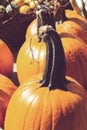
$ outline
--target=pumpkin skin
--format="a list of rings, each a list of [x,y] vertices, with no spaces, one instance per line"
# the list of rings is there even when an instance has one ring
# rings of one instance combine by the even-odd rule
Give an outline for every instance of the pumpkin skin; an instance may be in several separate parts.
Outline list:
[[[35,19],[29,24],[31,25],[28,25],[25,36],[26,40],[27,39],[30,37],[35,35],[36,33],[37,35],[37,19]]]
[[[61,24],[56,24],[56,29],[58,33],[67,32],[68,32],[75,35],[75,37],[76,35],[78,39],[79,38],[85,42],[86,44],[87,42],[87,35],[86,37],[87,33],[87,20],[75,12],[76,11],[70,10],[66,10],[66,14],[67,20],[65,21]]]
[[[80,130],[86,130],[87,128],[86,122],[85,122],[87,119],[87,98],[84,97],[87,95],[87,94],[83,89],[77,82],[70,78],[69,77],[71,83],[69,84],[67,84],[68,92],[56,89],[58,90],[49,91],[47,87],[41,87],[39,86],[41,85],[36,82],[40,79],[40,75],[39,75],[32,77],[32,79],[28,80],[29,81],[22,84],[18,88],[13,94],[8,106],[5,119],[5,130],[16,130],[14,129],[21,130],[30,130],[28,129],[35,130],[40,130],[38,129],[45,130],[77,130],[77,128]],[[13,113],[15,113],[14,115],[14,119],[13,117]],[[23,119],[27,118],[26,119],[26,120]],[[75,125],[72,124],[74,123]],[[85,114],[85,118],[84,116]],[[70,122],[71,120],[71,124]]]
[[[10,49],[3,40],[0,39],[0,73],[6,76],[10,76],[10,75],[12,72],[13,68],[14,58],[12,53]]]
[[[75,35],[76,36],[82,40],[86,43],[87,43],[87,35],[86,37],[87,33],[87,23],[86,19],[81,16],[74,11],[72,10],[67,10],[69,9],[65,10],[66,15],[67,19],[66,21],[65,21],[61,24],[56,24],[56,29],[58,33],[67,32],[68,32]],[[35,20],[37,19],[33,20],[31,24],[27,27],[26,34],[26,39],[32,36],[33,34],[34,36],[37,32],[37,28],[36,30],[37,26],[37,20]]]
[[[17,88],[15,84],[7,77],[1,74],[0,75],[0,127],[4,128],[2,127],[4,127],[4,122],[6,110],[10,99],[12,95],[15,91]]]
[[[73,35],[65,32],[66,33],[61,33],[60,35],[64,49],[65,54],[66,58],[66,69],[67,67],[66,74],[69,76],[76,79],[79,82],[87,89],[87,75],[86,77],[87,71],[87,48],[84,42],[83,42],[78,39]],[[33,37],[32,38],[32,43],[30,48],[30,39],[27,39],[22,46],[19,51],[17,57],[16,66],[17,64],[17,73],[19,82],[22,83],[29,77],[30,77],[35,74],[42,72],[43,72],[45,66],[46,54],[46,48],[45,44],[41,43],[38,44],[37,39],[37,35]],[[31,53],[32,54],[30,50],[32,47],[33,56],[35,59],[31,57]]]
[[[66,68],[67,68],[66,72],[67,76],[69,76],[75,79],[81,84],[83,85],[86,90],[87,90],[87,80],[86,76],[87,70],[86,63],[87,65],[87,47],[84,42],[83,42],[78,39],[73,35],[65,32],[66,33],[61,33],[60,35],[64,49],[66,60]]]
[[[44,71],[46,56],[46,47],[44,43],[45,42],[42,42],[38,43],[38,40],[37,35],[32,38],[27,39],[23,44],[20,49],[18,53],[16,62],[17,70],[17,76],[20,83],[23,83],[25,80],[33,75],[40,73]]]
[[[86,130],[87,128],[87,123],[85,122],[87,119],[87,93],[81,85],[73,79],[69,77],[66,77],[67,82],[63,79],[65,79],[65,65],[64,61],[65,61],[63,49],[61,46],[62,45],[56,32],[52,30],[46,30],[49,32],[44,32],[48,35],[43,39],[47,40],[49,45],[49,53],[48,60],[46,60],[46,67],[48,66],[47,70],[45,70],[44,74],[41,74],[35,75],[22,84],[18,88],[14,93],[10,101],[6,112],[5,121],[5,130],[16,130],[14,129],[21,130],[30,130],[28,129],[35,130],[78,130],[76,129],[82,130]],[[13,113],[14,111],[15,113],[13,120],[12,121]],[[42,82],[38,82],[43,78],[45,78]],[[47,37],[51,38],[53,38],[48,41]],[[53,39],[53,42],[49,41]],[[54,44],[54,46],[50,45]],[[63,65],[60,63],[64,63]],[[53,50],[50,49],[54,48],[53,49]],[[50,67],[51,65],[52,69]],[[54,53],[55,50],[55,55]],[[59,55],[56,54],[58,53]],[[39,114],[38,112],[39,109]]]

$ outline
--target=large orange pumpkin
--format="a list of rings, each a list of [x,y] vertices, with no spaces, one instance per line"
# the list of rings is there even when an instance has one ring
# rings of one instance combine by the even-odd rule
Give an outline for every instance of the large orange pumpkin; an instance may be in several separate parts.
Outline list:
[[[4,128],[2,127],[4,127],[4,122],[6,110],[10,99],[12,95],[15,91],[17,88],[15,84],[8,78],[5,76],[1,74],[0,75],[0,127]]]
[[[13,94],[8,106],[6,113],[5,120],[5,130],[16,130],[14,129],[21,130],[87,130],[87,122],[86,124],[87,118],[87,93],[81,85],[70,77],[65,77],[65,68],[66,70],[65,63],[65,59],[64,52],[62,46],[61,41],[58,35],[53,29],[50,28],[42,32],[43,40],[44,40],[46,44],[47,52],[48,52],[46,58],[46,68],[44,72],[43,76],[39,74],[32,77],[24,83],[20,85],[17,90]],[[15,113],[14,115],[12,114]]]
[[[45,66],[46,54],[46,47],[44,43],[42,42],[38,43],[37,35],[33,36],[33,37],[26,40],[20,49],[18,54],[16,64],[17,62],[17,72],[18,78],[20,83],[23,83],[26,79],[26,78],[30,77],[35,74],[42,72],[43,72]],[[79,82],[87,89],[87,75],[86,77],[87,71],[87,48],[84,42],[83,42],[78,39],[74,35],[64,32],[66,33],[61,33],[60,35],[64,49],[65,54],[66,58],[66,65],[67,69],[66,74],[74,78]]]
[[[20,82],[20,83],[24,82],[24,80],[28,77],[29,77],[34,74],[36,74],[42,72],[43,72],[45,64],[44,59],[45,61],[45,52],[46,54],[45,50],[46,50],[45,44],[42,43],[44,42],[40,42],[38,45],[39,35],[38,30],[40,26],[44,25],[48,24],[46,25],[51,25],[54,29],[55,27],[54,18],[53,13],[49,11],[50,6],[47,6],[45,9],[45,6],[41,5],[40,4],[41,8],[40,8],[36,11],[38,12],[36,16],[37,16],[37,32],[35,36],[31,37],[27,40],[25,40],[24,44],[23,44],[18,53],[17,58],[17,62],[16,60],[17,66],[17,72],[18,78]],[[20,60],[20,58],[22,55],[23,53],[23,56]],[[28,68],[27,69],[27,64],[30,67]]]
[[[10,49],[5,42],[1,39],[0,40],[0,73],[5,75],[6,76],[10,76],[10,75],[12,72],[13,68],[14,58],[12,53]]]

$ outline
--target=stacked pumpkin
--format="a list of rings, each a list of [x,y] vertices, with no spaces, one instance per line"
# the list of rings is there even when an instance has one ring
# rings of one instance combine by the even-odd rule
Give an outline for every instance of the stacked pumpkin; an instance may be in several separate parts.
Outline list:
[[[12,95],[15,91],[17,88],[17,87],[10,78],[13,72],[13,68],[14,58],[12,53],[10,49],[5,42],[1,39],[0,40],[0,127],[4,128],[4,122],[6,110],[10,99]]]
[[[60,24],[56,24],[56,30],[59,34],[61,38],[65,53],[66,59],[66,65],[67,67],[66,74],[74,78],[79,82],[87,89],[87,75],[86,77],[87,69],[87,49],[86,45],[87,39],[86,35],[87,35],[87,20],[78,14],[73,10],[65,10],[65,13],[67,20],[64,19],[64,22]],[[26,34],[26,39],[24,43],[20,49],[17,58],[17,64],[18,78],[21,84],[27,77],[31,76],[31,74],[36,74],[39,72],[43,72],[45,64],[46,54],[46,49],[45,45],[37,43],[37,19],[35,19],[29,26],[27,29]],[[60,16],[57,13],[56,17]]]
[[[10,99],[13,93],[14,93],[17,88],[16,82],[17,83],[18,83],[16,75],[13,71],[14,67],[15,57],[16,51],[18,51],[20,45],[24,39],[25,30],[26,30],[28,24],[34,19],[35,15],[33,17],[33,13],[31,11],[31,14],[24,16],[26,15],[18,14],[21,12],[18,12],[18,7],[15,2],[12,1],[2,0],[0,2],[0,128],[4,128],[4,122],[6,110]],[[19,33],[19,35],[23,36],[20,40],[17,34]],[[19,29],[18,31],[19,26],[22,27],[22,29],[23,30]],[[24,23],[24,21],[26,17],[26,24]],[[14,47],[16,48],[14,53]],[[22,26],[23,24],[25,25],[23,27]],[[15,32],[14,30],[15,27]],[[12,28],[13,26],[13,30]],[[16,36],[16,40],[15,38]],[[17,40],[17,44],[16,42]],[[15,42],[15,46],[14,44]]]
[[[78,56],[85,64],[85,60],[81,57],[82,55],[85,59],[87,55],[86,43],[81,40],[74,35],[69,33],[59,33],[59,35],[55,28],[54,17],[54,16],[52,12],[50,12],[50,8],[47,3],[47,5],[40,4],[36,13],[37,15],[37,32],[28,38],[20,49],[19,54],[17,58],[20,58],[19,60],[17,59],[17,69],[18,77],[20,82],[20,86],[17,89],[12,96],[7,109],[5,118],[5,122],[4,124],[5,130],[16,130],[14,129],[21,130],[40,130],[38,129],[45,130],[78,130],[76,129],[83,130],[87,130],[87,122],[86,124],[87,116],[87,92],[81,84],[75,80],[70,77],[66,76],[66,72],[69,66],[67,68],[67,62],[69,59],[69,65],[73,61],[75,65],[71,66],[75,68],[78,64],[78,67],[80,64],[75,60]],[[66,50],[65,45],[66,41],[71,42],[69,41],[73,42],[68,44],[74,47]],[[19,77],[19,73],[21,66],[18,69],[18,64],[21,65],[21,63],[22,59],[23,61],[23,65],[22,70],[23,75],[21,73]],[[46,15],[48,19],[44,19]],[[13,119],[13,114],[15,111],[14,117]],[[28,54],[25,57],[24,54]],[[29,62],[27,67],[27,64],[28,60]],[[23,77],[24,73],[26,77]],[[23,57],[25,59],[27,60],[23,60]],[[26,63],[24,66],[24,61]],[[26,68],[25,72],[24,67]],[[33,71],[30,69],[34,69]],[[27,73],[26,71],[30,71]],[[42,62],[39,61],[42,60]],[[71,71],[71,69],[68,70]],[[39,58],[40,55],[40,60]],[[42,63],[41,65],[39,64]]]

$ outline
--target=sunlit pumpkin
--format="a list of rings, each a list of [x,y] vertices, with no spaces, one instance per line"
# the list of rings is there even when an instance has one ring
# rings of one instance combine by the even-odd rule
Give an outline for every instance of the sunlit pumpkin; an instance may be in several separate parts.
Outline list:
[[[27,28],[25,37],[26,39],[26,40],[32,36],[36,35],[37,33],[37,19],[34,19],[29,25]]]
[[[9,101],[12,95],[15,91],[17,88],[15,84],[8,78],[5,76],[1,74],[0,75],[0,127],[4,128],[2,127],[4,127],[4,123],[5,115],[8,104]]]
[[[19,82],[22,83],[24,82],[26,78],[30,77],[35,74],[37,74],[41,72],[43,72],[45,64],[46,56],[46,47],[44,43],[42,42],[38,43],[38,40],[37,35],[32,38],[26,40],[23,44],[18,53],[16,62],[17,68],[17,74]]]
[[[6,113],[4,126],[5,130],[34,130],[87,130],[87,122],[86,124],[87,118],[87,93],[81,85],[73,79],[69,77],[65,76],[66,72],[65,62],[65,58],[63,48],[58,33],[51,28],[43,28],[42,26],[42,32],[41,39],[45,42],[47,50],[46,57],[46,67],[44,72],[43,75],[38,74],[32,77],[28,80],[22,84],[18,88],[13,94],[8,106]]]
[[[59,33],[64,32],[68,32],[75,35],[76,36],[82,40],[86,43],[87,43],[87,20],[75,12],[76,11],[70,10],[66,10],[65,13],[67,18],[68,19],[63,22],[64,23],[58,24],[56,24],[56,29],[58,32]],[[36,19],[34,20],[33,21],[28,27],[26,31],[26,39],[32,35],[36,34],[37,30],[37,21],[36,23],[37,20]]]
[[[14,58],[12,52],[5,42],[1,39],[0,40],[0,73],[6,75],[4,76],[9,76],[12,72],[13,68]]]
[[[74,78],[79,82],[87,89],[87,56],[87,48],[84,42],[79,39],[73,35],[69,33],[65,32],[66,33],[60,33],[60,38],[61,38],[64,49],[65,54],[66,58],[66,65],[67,69],[66,74]],[[28,38],[24,43],[20,49],[17,58],[17,70],[18,78],[21,84],[22,83],[23,83],[27,77],[31,77],[33,75],[38,73],[43,72],[45,66],[46,54],[46,48],[45,44],[41,42],[41,43],[38,44],[37,34],[31,38]]]
[[[87,70],[86,63],[87,65],[87,47],[85,45],[87,36],[86,38],[86,35],[87,23],[85,19],[74,11],[70,10],[66,10],[66,15],[70,20],[63,22],[63,24],[60,24],[56,25],[56,29],[57,31],[60,35],[64,49],[66,58],[66,62],[67,70],[66,72],[68,76],[70,76],[74,78],[79,82],[87,89],[87,80],[86,76]],[[23,66],[27,66],[25,68],[28,70],[27,68],[29,68],[29,62],[30,56],[31,54],[29,50],[30,50],[30,46],[29,47],[28,49],[28,44],[30,45],[30,40],[28,39],[29,37],[30,39],[31,35],[33,40],[36,36],[34,35],[37,35],[37,19],[35,19],[28,27],[26,33],[26,40],[24,44],[21,48],[19,52],[17,62],[18,71],[18,75],[20,82],[21,82],[26,79],[25,77],[30,76],[31,72],[26,71]],[[26,59],[26,60],[28,64],[28,67],[26,63],[23,63],[24,60],[22,61],[21,59],[23,59],[23,53],[24,55],[24,59]],[[37,70],[36,68],[37,72],[41,72],[39,70],[41,70],[41,69],[44,70],[43,66],[40,68],[39,66]],[[33,50],[33,48],[37,50],[37,46],[32,46],[32,50]],[[37,58],[34,59],[40,64],[39,62],[40,60]],[[24,74],[24,73],[22,74],[22,68],[26,73]],[[43,63],[45,62],[44,56],[43,54],[43,58],[44,62]],[[65,24],[66,22],[66,26],[64,26],[62,25]],[[33,53],[33,57],[35,57],[34,53]],[[41,62],[42,62],[42,58],[41,57]],[[21,67],[21,68],[19,67],[20,65]],[[32,73],[35,74],[37,74],[36,73]],[[84,37],[84,41],[83,39]],[[39,44],[38,46],[40,46]],[[20,73],[19,71],[20,69]],[[33,72],[35,72],[34,70]],[[34,52],[35,50],[33,51]]]
[[[37,32],[32,38],[32,36],[23,43],[18,53],[16,62],[17,66],[17,72],[18,78],[20,83],[24,82],[27,77],[31,77],[31,75],[41,73],[39,72],[43,72],[45,64],[46,51],[46,47],[44,43],[42,42],[41,41],[38,45],[38,38],[39,40],[38,36],[39,38],[38,30],[39,26],[47,24],[50,25],[54,26],[52,27],[55,28],[54,20],[53,19],[53,15],[52,15],[50,11],[49,13],[49,7],[47,7],[44,11],[44,8],[41,8],[41,11],[38,12],[38,16],[37,17],[38,21],[37,28]]]

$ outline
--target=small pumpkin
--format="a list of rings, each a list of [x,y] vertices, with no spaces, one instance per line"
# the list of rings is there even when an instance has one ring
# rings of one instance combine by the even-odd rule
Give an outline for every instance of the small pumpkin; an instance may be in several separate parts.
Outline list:
[[[12,74],[14,60],[13,53],[12,52],[5,42],[1,39],[0,40],[0,73],[5,75],[6,76],[10,76],[11,72]]]
[[[0,75],[0,127],[4,128],[4,122],[6,110],[10,99],[12,95],[15,91],[17,88],[17,86],[7,77],[1,74]]]
[[[31,10],[29,5],[23,4],[25,5],[23,5],[19,8],[19,12],[22,14],[28,14]]]
[[[87,116],[87,93],[81,85],[73,79],[65,76],[66,71],[65,62],[65,58],[63,49],[61,41],[59,36],[57,32],[52,28],[45,26],[41,28],[42,31],[40,39],[45,41],[47,51],[46,56],[46,67],[43,74],[42,75],[38,74],[32,77],[22,84],[18,88],[13,94],[8,106],[6,113],[5,120],[5,124],[4,126],[5,130],[16,130],[14,129],[21,130],[30,130],[28,129],[35,130],[78,130],[76,129],[83,130],[87,130],[87,122],[86,124]],[[13,117],[13,113],[15,113],[14,118]]]

